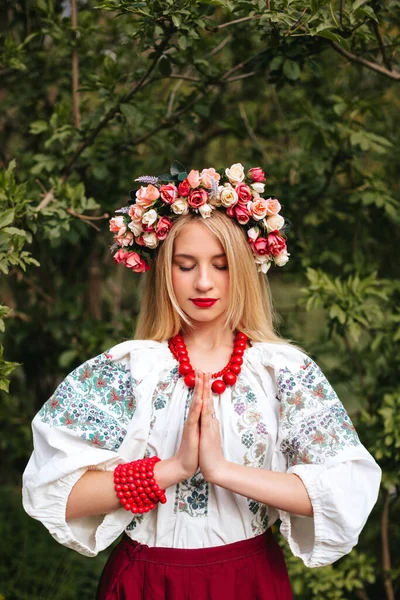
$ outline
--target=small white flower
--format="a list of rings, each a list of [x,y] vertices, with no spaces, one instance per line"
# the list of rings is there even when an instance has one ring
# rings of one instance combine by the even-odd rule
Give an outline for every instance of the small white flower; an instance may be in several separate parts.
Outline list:
[[[251,184],[251,188],[258,194],[260,194],[264,193],[265,185],[265,184],[260,182],[256,182],[256,183]]]
[[[146,212],[145,213],[142,218],[142,223],[146,225],[151,225],[156,221],[158,216],[156,211],[153,209],[151,209]]]
[[[230,182],[230,183],[234,185],[243,181],[245,177],[244,168],[242,164],[241,163],[237,163],[230,166],[232,167],[225,169],[225,173],[228,178]]]
[[[174,213],[178,215],[184,215],[188,214],[189,210],[189,206],[186,200],[180,198],[175,201],[175,202],[171,204],[171,208]]]
[[[238,196],[236,192],[233,188],[227,188],[223,187],[220,194],[220,199],[223,206],[225,207],[229,207],[235,205],[238,201]]]
[[[288,261],[289,259],[290,254],[285,251],[282,252],[274,257],[275,264],[280,267],[284,266]]]
[[[258,266],[258,271],[260,272],[267,273],[271,266],[271,262],[268,256],[266,255],[255,255],[255,261]]]
[[[151,232],[147,232],[143,234],[143,240],[145,244],[148,248],[153,249],[157,247],[159,242],[155,233]]]
[[[283,217],[281,215],[277,214],[275,215],[267,218],[265,222],[268,231],[279,230],[282,228],[285,222]]]
[[[135,222],[133,221],[128,224],[129,229],[133,232],[134,236],[137,237],[144,231],[140,222]]]
[[[199,207],[199,209],[198,209],[202,217],[205,218],[210,217],[213,210],[215,209],[214,206],[211,205],[207,203]]]

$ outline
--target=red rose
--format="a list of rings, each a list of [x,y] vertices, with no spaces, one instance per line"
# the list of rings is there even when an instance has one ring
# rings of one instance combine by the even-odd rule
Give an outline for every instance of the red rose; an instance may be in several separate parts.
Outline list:
[[[178,188],[178,192],[180,197],[185,197],[189,196],[189,195],[191,188],[187,178],[186,178],[179,184]]]
[[[235,190],[237,194],[239,199],[238,202],[244,204],[246,204],[253,199],[252,193],[250,187],[243,183],[239,183],[235,186]]]
[[[150,266],[135,252],[128,252],[130,253],[125,253],[127,256],[125,260],[125,266],[133,270],[134,272],[141,273],[149,270]]]
[[[269,252],[276,256],[286,249],[286,242],[284,238],[280,235],[278,229],[268,234],[267,239],[268,246]]]
[[[237,204],[228,208],[226,212],[229,217],[235,217],[241,225],[247,224],[250,218],[250,214],[246,205],[237,203]]]
[[[125,263],[125,259],[126,257],[129,253],[121,248],[117,250],[117,251],[114,255],[114,260],[117,264],[124,263]]]
[[[270,254],[267,239],[262,237],[258,237],[254,242],[250,242],[250,244],[254,253],[261,256]]]
[[[191,192],[188,199],[188,203],[190,207],[195,209],[198,208],[203,205],[207,202],[208,196],[207,191],[202,188],[197,188]]]
[[[142,222],[142,228],[145,233],[151,233],[155,231],[153,224],[152,225],[148,225]]]
[[[265,180],[265,175],[263,171],[260,167],[257,167],[249,169],[247,175],[255,182],[264,182]]]
[[[175,185],[171,184],[166,184],[168,185],[162,185],[159,189],[162,201],[167,204],[169,205],[173,203],[177,197],[178,190]]]
[[[156,231],[155,230],[156,235],[159,240],[164,240],[167,236],[171,228],[173,223],[172,222],[169,218],[165,217],[161,217],[157,222]]]
[[[145,246],[146,245],[143,239],[143,235],[141,235],[136,237],[135,236],[135,241],[138,245],[143,246]]]

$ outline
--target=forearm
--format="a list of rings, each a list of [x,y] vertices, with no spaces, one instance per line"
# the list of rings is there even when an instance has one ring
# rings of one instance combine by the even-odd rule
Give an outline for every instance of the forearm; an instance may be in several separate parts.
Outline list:
[[[272,507],[294,514],[306,516],[312,516],[313,510],[307,491],[301,479],[296,474],[280,473],[258,468],[249,467],[226,461],[220,467],[212,476],[210,482],[224,488]]]
[[[74,519],[97,515],[107,514],[116,510],[121,507],[121,505],[114,489],[114,483],[113,472],[89,470],[79,479],[71,491],[67,502],[66,513],[66,521]],[[187,478],[181,470],[176,460],[173,456],[172,458],[160,461],[154,466],[154,478],[161,489],[165,489]]]

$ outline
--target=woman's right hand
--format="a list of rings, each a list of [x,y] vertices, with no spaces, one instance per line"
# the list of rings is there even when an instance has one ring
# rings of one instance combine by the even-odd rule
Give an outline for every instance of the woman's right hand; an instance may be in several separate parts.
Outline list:
[[[178,461],[179,467],[184,475],[183,479],[189,478],[197,471],[199,463],[200,419],[203,401],[203,391],[206,375],[199,370],[195,370],[195,374],[196,378],[191,405],[187,417],[183,430],[181,442],[179,449],[174,458]]]

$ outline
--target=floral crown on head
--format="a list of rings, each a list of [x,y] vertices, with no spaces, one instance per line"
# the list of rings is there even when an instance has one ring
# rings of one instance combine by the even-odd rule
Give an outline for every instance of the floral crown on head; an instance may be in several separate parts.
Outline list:
[[[115,262],[120,263],[136,272],[144,272],[150,269],[149,261],[155,256],[158,246],[168,235],[173,223],[179,216],[194,212],[208,219],[215,210],[224,210],[228,216],[236,220],[245,230],[259,271],[266,273],[272,264],[279,266],[285,265],[289,259],[286,244],[286,234],[291,224],[280,215],[281,205],[275,197],[264,198],[265,175],[261,167],[253,167],[246,171],[241,163],[233,164],[230,168],[222,169],[207,168],[200,171],[192,170],[188,173],[180,163],[173,161],[169,174],[157,176],[142,176],[134,180],[144,185],[130,192],[131,204],[116,211],[117,216],[110,219],[110,231],[114,233],[115,242],[111,248]]]

